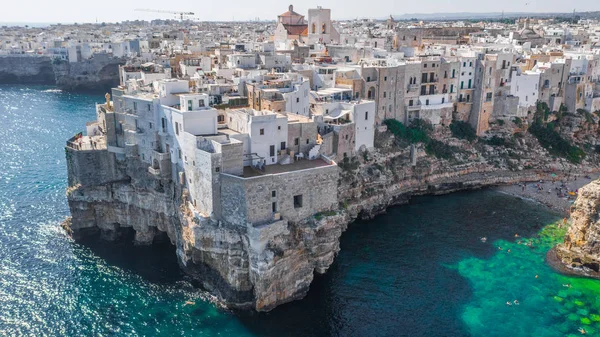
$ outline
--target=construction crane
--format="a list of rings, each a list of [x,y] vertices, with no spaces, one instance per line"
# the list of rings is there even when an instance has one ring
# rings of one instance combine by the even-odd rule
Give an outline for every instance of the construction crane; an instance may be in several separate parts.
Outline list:
[[[163,10],[143,9],[135,9],[135,11],[149,12],[158,13],[173,14],[179,16],[179,19],[183,21],[184,19],[188,19],[189,17],[194,15],[194,13],[192,12],[185,12],[171,11]]]

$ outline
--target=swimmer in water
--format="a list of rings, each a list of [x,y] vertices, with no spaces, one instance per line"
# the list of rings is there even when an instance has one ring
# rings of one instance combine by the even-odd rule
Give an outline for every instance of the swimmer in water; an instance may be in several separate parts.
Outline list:
[[[479,240],[482,240],[480,241],[485,243],[487,240],[487,238],[486,237],[483,237]]]
[[[536,280],[539,276],[537,275],[535,275]]]
[[[191,305],[195,305],[195,302],[191,301],[186,301],[184,305],[184,306]]]
[[[581,334],[585,334],[588,332],[583,328],[579,328],[578,330]]]
[[[512,302],[516,305],[519,305],[519,301],[518,300],[514,300],[514,302]]]
[[[569,284],[563,284],[563,287],[571,288],[571,285]]]
[[[511,306],[512,306],[512,304],[509,300],[508,302],[507,300],[506,305]]]

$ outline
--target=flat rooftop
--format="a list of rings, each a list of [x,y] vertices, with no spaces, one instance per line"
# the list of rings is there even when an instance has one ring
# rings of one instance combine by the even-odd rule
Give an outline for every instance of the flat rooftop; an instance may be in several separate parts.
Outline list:
[[[306,159],[300,159],[291,164],[283,165],[278,164],[270,165],[266,166],[265,171],[263,172],[249,166],[244,167],[243,177],[246,178],[255,177],[265,175],[286,173],[296,171],[321,167],[334,166],[328,163],[321,159],[310,160]]]

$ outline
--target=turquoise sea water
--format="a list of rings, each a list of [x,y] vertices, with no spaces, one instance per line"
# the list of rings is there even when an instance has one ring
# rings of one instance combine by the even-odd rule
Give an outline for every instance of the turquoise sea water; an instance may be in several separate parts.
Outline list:
[[[0,86],[0,336],[422,336],[552,336],[579,335],[578,328],[585,328],[591,336],[600,332],[600,282],[561,276],[551,271],[543,262],[546,251],[561,235],[551,228],[541,230],[559,217],[536,205],[489,191],[483,191],[414,199],[410,205],[390,209],[388,213],[373,220],[354,223],[343,236],[341,252],[327,274],[316,278],[306,298],[277,308],[269,313],[239,313],[226,310],[211,302],[209,294],[193,287],[179,271],[171,245],[148,248],[135,248],[125,244],[92,244],[85,246],[75,243],[61,231],[59,224],[69,213],[65,197],[66,173],[63,147],[66,139],[83,129],[86,122],[94,119],[94,103],[104,100],[102,95],[67,94],[46,87]],[[532,247],[519,243],[528,242],[532,239]]]

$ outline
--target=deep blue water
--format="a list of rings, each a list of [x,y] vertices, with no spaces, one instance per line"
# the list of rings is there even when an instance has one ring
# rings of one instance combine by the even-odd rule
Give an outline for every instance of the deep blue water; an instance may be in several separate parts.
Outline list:
[[[53,90],[49,87],[0,86],[0,335],[15,336],[147,336],[160,335],[205,336],[490,336],[503,320],[520,316],[512,310],[481,327],[485,318],[481,311],[505,306],[503,299],[489,307],[481,306],[480,280],[468,272],[472,269],[483,270],[499,256],[497,242],[515,243],[516,232],[522,237],[531,237],[558,217],[539,206],[490,191],[482,191],[413,199],[410,205],[390,209],[388,213],[373,220],[355,222],[343,236],[341,253],[325,276],[317,276],[306,299],[284,305],[268,313],[233,313],[213,304],[206,293],[191,286],[178,269],[173,248],[168,244],[159,247],[137,248],[122,244],[96,244],[85,246],[75,243],[61,231],[59,224],[69,213],[65,197],[66,177],[64,146],[66,139],[84,129],[85,122],[95,119],[94,103],[103,101],[102,95],[71,94]],[[543,264],[542,252],[533,254],[535,267]],[[486,290],[490,296],[505,296],[494,288]],[[486,276],[500,280],[506,273]],[[515,330],[512,336],[531,336]],[[480,242],[483,235],[489,239],[487,243]]]

